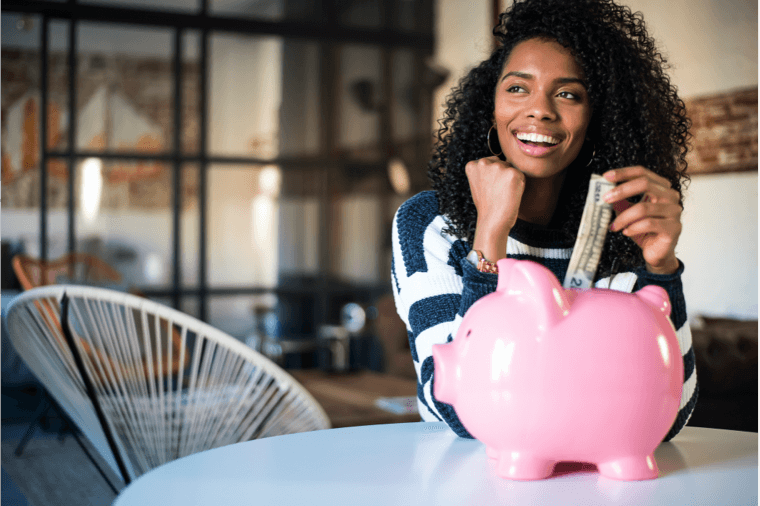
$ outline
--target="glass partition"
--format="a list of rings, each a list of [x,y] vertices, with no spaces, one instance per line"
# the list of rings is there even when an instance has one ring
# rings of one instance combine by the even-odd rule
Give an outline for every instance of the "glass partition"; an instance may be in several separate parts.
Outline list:
[[[239,166],[211,165],[208,177],[208,218],[207,235],[209,287],[229,287],[250,286],[273,287],[277,285],[279,258],[277,250],[279,202],[281,175],[279,167],[271,165],[263,166],[256,165]]]
[[[165,163],[136,160],[124,160],[112,161],[93,157],[81,160],[77,165],[75,182],[77,250],[95,255],[119,271],[125,279],[125,284],[135,288],[167,289],[171,286],[172,272],[172,243],[171,238],[172,216],[171,198],[172,178],[171,168]]]
[[[289,339],[314,339],[322,325],[340,325],[340,309],[351,301],[366,305],[390,289],[390,225],[396,207],[417,188],[408,172],[422,170],[430,148],[430,91],[421,81],[421,63],[432,52],[431,3],[426,0],[285,0],[263,1],[209,0],[207,12],[201,12],[199,0],[95,0],[63,3],[47,13],[45,26],[29,4],[14,3],[12,9],[30,9],[30,14],[2,12],[2,186],[2,241],[18,243],[29,255],[56,258],[72,250],[95,254],[121,272],[125,284],[219,327],[246,342],[266,325],[270,336]],[[119,9],[90,9],[86,20],[75,15],[93,4]],[[41,40],[47,40],[47,60],[43,66]],[[69,46],[74,25],[76,47]],[[121,12],[129,23],[112,17]]]
[[[77,42],[77,71],[78,110],[76,136],[77,149],[96,152],[111,151],[161,153],[169,150],[173,138],[172,109],[172,35],[169,29],[82,22],[78,25]]]
[[[282,39],[271,37],[258,37],[222,34],[212,34],[210,42],[210,62],[209,73],[210,99],[208,104],[209,130],[209,150],[211,155],[272,159],[278,155],[279,110],[282,99],[281,75],[282,71]]]
[[[41,17],[34,15],[21,15],[13,13],[2,13],[2,27],[1,62],[3,81],[0,89],[2,96],[2,122],[0,148],[2,152],[2,183],[0,187],[2,203],[2,240],[10,245],[13,251],[25,251],[35,256],[40,255],[40,157],[40,41]]]
[[[377,159],[381,152],[380,140],[381,136],[381,108],[384,100],[383,91],[383,81],[382,56],[380,48],[366,45],[346,45],[341,49],[339,61],[338,126],[338,144],[341,153],[348,157],[369,160]]]

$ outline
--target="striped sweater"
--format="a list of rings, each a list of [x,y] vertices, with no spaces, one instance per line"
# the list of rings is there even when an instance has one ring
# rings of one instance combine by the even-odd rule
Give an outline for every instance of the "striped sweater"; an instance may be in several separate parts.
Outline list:
[[[447,224],[443,216],[439,214],[437,197],[433,191],[425,191],[409,199],[396,212],[392,229],[393,245],[392,284],[397,311],[406,326],[413,360],[418,379],[417,402],[423,421],[445,421],[454,432],[462,437],[472,437],[460,422],[453,407],[437,400],[433,394],[434,368],[431,346],[452,341],[465,313],[475,301],[496,290],[498,275],[479,272],[466,258],[470,248],[469,242],[442,232]],[[664,440],[671,440],[687,422],[695,406],[698,390],[691,335],[687,319],[681,279],[683,264],[679,262],[679,271],[670,275],[656,275],[643,269],[598,280],[594,286],[630,292],[651,284],[663,287],[668,293],[672,306],[671,319],[676,329],[684,364],[684,381],[678,417]],[[557,231],[536,226],[518,219],[508,238],[507,257],[522,260],[532,260],[549,268],[560,280],[564,279],[574,244]]]

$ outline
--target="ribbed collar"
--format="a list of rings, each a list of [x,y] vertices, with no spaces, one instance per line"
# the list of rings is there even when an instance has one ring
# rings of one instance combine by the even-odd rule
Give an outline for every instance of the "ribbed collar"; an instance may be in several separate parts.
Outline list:
[[[547,248],[573,248],[575,240],[572,236],[568,237],[562,230],[549,228],[527,222],[518,218],[510,233],[510,237],[529,246]]]

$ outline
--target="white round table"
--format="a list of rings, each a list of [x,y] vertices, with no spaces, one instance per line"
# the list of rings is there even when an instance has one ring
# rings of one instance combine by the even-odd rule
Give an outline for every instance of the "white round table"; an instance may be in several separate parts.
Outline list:
[[[344,428],[281,436],[240,443],[192,455],[164,465],[140,477],[122,491],[113,506],[268,505],[544,505],[565,504],[668,505],[758,505],[758,434],[754,433],[687,427],[671,442],[661,444],[655,452],[660,471],[658,479],[635,482],[617,481],[600,476],[595,467],[560,463],[551,477],[545,480],[522,482],[503,479],[495,475],[495,464],[487,459],[484,445],[478,441],[459,438],[442,423],[420,422]]]

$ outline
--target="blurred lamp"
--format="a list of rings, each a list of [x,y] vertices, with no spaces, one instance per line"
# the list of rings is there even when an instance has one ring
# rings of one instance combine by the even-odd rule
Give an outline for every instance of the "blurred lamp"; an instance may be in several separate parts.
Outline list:
[[[388,163],[388,176],[395,192],[400,195],[405,195],[411,190],[411,184],[409,174],[405,164],[399,157],[392,157]]]
[[[81,190],[81,206],[84,217],[84,222],[89,225],[93,223],[98,214],[101,201],[103,184],[102,165],[102,160],[95,158],[89,158],[84,161],[82,169]]]
[[[342,307],[340,317],[341,325],[352,334],[356,334],[364,328],[366,321],[366,314],[362,306],[356,303],[348,303]]]

